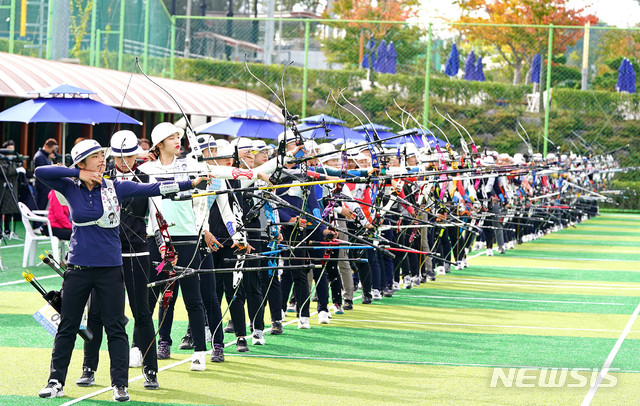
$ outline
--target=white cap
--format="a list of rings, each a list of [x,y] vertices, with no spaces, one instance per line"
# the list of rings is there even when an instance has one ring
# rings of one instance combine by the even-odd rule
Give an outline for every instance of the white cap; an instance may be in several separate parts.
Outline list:
[[[316,141],[312,140],[306,140],[304,143],[305,149],[307,153],[307,154],[314,155],[315,155],[318,149],[318,145]]]
[[[137,137],[131,130],[122,130],[113,134],[110,141],[110,148],[108,153],[112,156],[117,156],[121,157],[138,155],[145,151],[139,146]]]
[[[253,143],[253,150],[257,151],[255,152],[260,152],[264,151],[268,152],[269,150],[269,148],[264,140],[258,139],[260,140],[254,140]]]
[[[296,137],[292,130],[288,129],[284,131],[278,135],[278,142],[280,142],[283,140],[285,140],[287,144],[296,140]]]
[[[491,166],[495,165],[495,161],[493,157],[494,156],[488,155],[481,159],[481,165],[484,166]]]
[[[554,162],[557,161],[557,158],[555,154],[554,153],[550,153],[548,154],[547,155],[546,160],[550,162]]]
[[[235,151],[235,146],[229,143],[228,143],[221,148],[219,148],[218,153],[219,156],[230,156],[234,155]]]
[[[71,167],[75,166],[89,156],[102,150],[104,150],[101,146],[96,140],[92,139],[87,139],[80,142],[73,147],[70,153],[73,161]]]
[[[318,146],[318,155],[324,155],[319,157],[318,159],[320,163],[324,163],[330,160],[335,159],[339,159],[340,157],[334,145],[330,143],[323,143]],[[325,156],[324,154],[329,154]]]
[[[248,149],[253,150],[253,143],[250,139],[245,137],[241,137],[233,141],[236,141],[235,144],[239,150],[243,150]]]
[[[542,161],[542,154],[540,153],[534,153],[533,156],[533,160],[536,162]]]
[[[156,125],[152,131],[151,135],[152,145],[152,149],[154,148],[165,139],[174,134],[178,133],[181,138],[184,134],[184,129],[180,128],[169,122],[163,122]]]
[[[520,153],[516,153],[513,158],[515,166],[516,165],[524,165],[526,162],[524,158],[524,155]]]

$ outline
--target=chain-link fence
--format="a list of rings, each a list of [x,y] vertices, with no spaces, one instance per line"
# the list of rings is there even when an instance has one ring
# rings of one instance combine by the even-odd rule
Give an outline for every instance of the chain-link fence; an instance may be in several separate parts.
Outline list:
[[[272,92],[259,81],[268,84],[281,99],[284,95],[289,110],[303,117],[323,113],[343,119],[351,126],[367,119],[357,111],[353,115],[337,104],[347,107],[341,94],[359,107],[373,123],[387,125],[394,130],[426,124],[436,135],[447,136],[454,148],[459,142],[458,130],[440,116],[448,114],[467,129],[478,146],[508,152],[602,153],[614,150],[622,165],[634,165],[640,157],[639,117],[640,99],[635,92],[635,76],[621,79],[623,58],[629,59],[631,72],[637,72],[640,59],[640,29],[621,29],[598,26],[475,25],[454,23],[353,21],[315,19],[196,17],[170,16],[161,0],[134,1],[116,0],[71,0],[67,56],[85,64],[130,71],[137,56],[146,72],[172,78],[245,89],[277,101]],[[26,19],[22,19],[21,1],[0,0],[0,50],[50,58],[54,40],[50,23],[55,0],[27,1]],[[638,175],[627,174],[626,180]]]

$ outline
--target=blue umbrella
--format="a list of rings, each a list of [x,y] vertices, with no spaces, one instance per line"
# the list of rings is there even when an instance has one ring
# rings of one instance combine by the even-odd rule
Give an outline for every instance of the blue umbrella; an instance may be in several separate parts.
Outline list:
[[[531,71],[530,74],[530,81],[533,83],[540,83],[541,67],[541,58],[540,54],[535,54],[533,58]]]
[[[475,76],[476,68],[475,64],[476,60],[475,55],[473,51],[471,51],[467,57],[465,62],[464,75],[464,79],[467,80],[471,81],[476,80]]]
[[[340,119],[323,114],[319,114],[319,115],[312,116],[301,119],[301,121],[308,124],[311,123],[319,124],[320,123],[324,120],[327,124],[342,124],[346,123],[346,122]]]
[[[278,135],[284,130],[284,125],[267,119],[251,118],[230,117],[217,120],[197,129],[198,134],[208,134],[225,135],[233,137],[253,137],[267,139],[277,139]]]
[[[377,48],[377,55],[374,67],[375,70],[380,73],[386,73],[386,69],[387,57],[386,53],[387,49],[386,41],[383,38]]]
[[[388,45],[386,53],[387,59],[386,68],[387,66],[387,73],[394,74],[398,71],[396,71],[397,57],[397,52],[394,44],[391,40]]]
[[[265,112],[257,109],[247,108],[248,109],[239,110],[228,113],[229,116],[239,118],[259,119],[272,120],[272,121],[276,119],[276,117]]]
[[[452,46],[450,53],[445,66],[445,74],[452,77],[457,75],[459,70],[459,54],[455,42]]]
[[[618,77],[616,87],[616,91],[624,91],[624,86],[626,70],[626,58],[623,58],[618,70]]]
[[[355,131],[359,133],[364,137],[364,134],[367,133],[371,139],[373,137],[373,130],[377,133],[380,139],[388,138],[397,135],[392,132],[390,127],[385,126],[373,123],[373,127],[371,124],[367,124],[351,128]]]
[[[338,124],[329,124],[328,121],[326,126],[330,131],[328,135],[325,133],[324,129],[320,128],[310,131],[301,133],[304,138],[313,139],[319,139],[326,138],[334,140],[343,140],[344,138],[355,141],[361,141],[365,140],[364,135],[353,130],[345,126]],[[318,125],[318,123],[312,123],[306,122],[299,126],[300,131],[310,127],[314,127]]]
[[[375,63],[375,41],[372,37],[368,42],[365,51],[362,62],[361,63],[363,68],[368,69],[373,68],[373,67]]]
[[[121,123],[141,125],[141,122],[112,107],[86,97],[40,97],[35,99],[31,99],[0,112],[0,121],[9,121],[29,123],[46,122],[63,123],[62,151],[63,157],[66,152],[66,123],[78,124]],[[30,92],[40,94],[62,94],[87,95],[96,93],[92,91],[68,85],[61,85]]]
[[[636,91],[636,78],[635,71],[632,64],[628,59],[627,62],[627,91],[630,93],[635,93]]]
[[[483,64],[482,57],[478,57],[477,62],[475,68],[475,80],[480,81],[486,81],[486,78],[483,71]]]
[[[622,92],[635,93],[636,90],[635,85],[635,72],[632,65],[628,59],[624,58],[619,68],[618,83],[617,81],[616,90]]]
[[[122,123],[140,125],[141,122],[114,108],[94,100],[87,98],[38,98],[28,100],[3,111],[0,114],[0,121],[11,121],[29,123],[43,122],[62,123],[89,124],[93,125],[101,123]]]
[[[27,93],[34,94],[51,94],[49,95],[58,94],[86,95],[91,94],[98,94],[95,92],[87,89],[81,88],[75,86],[64,84],[59,84],[61,85],[56,85],[36,91],[31,91]]]

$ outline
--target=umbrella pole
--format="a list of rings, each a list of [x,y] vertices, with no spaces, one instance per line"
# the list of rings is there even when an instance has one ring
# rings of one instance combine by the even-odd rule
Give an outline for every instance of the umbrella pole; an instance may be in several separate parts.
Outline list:
[[[62,166],[66,166],[66,148],[67,128],[67,124],[62,122]]]

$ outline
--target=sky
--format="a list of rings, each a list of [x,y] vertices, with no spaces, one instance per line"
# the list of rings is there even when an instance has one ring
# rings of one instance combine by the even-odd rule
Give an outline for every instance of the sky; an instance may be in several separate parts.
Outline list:
[[[587,12],[594,14],[602,21],[610,25],[621,27],[631,27],[640,24],[640,4],[635,0],[574,0],[570,3],[580,8],[589,5]],[[421,14],[423,18],[431,19],[436,18],[456,19],[459,15],[459,8],[449,0],[422,0]]]

